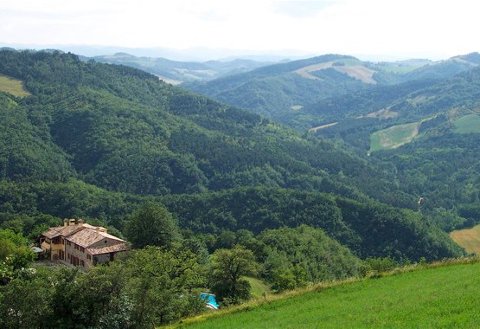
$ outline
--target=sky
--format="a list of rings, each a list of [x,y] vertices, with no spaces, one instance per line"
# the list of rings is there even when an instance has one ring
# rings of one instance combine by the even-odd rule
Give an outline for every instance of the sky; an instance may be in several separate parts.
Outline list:
[[[160,48],[177,50],[184,53],[203,53],[213,57],[249,54],[267,54],[305,56],[333,53],[354,55],[366,59],[393,59],[422,58],[439,59],[480,50],[480,39],[476,36],[480,28],[480,1],[472,0],[283,0],[91,0],[74,1],[62,0],[0,0],[0,44],[17,47],[80,46],[102,46],[132,48]]]

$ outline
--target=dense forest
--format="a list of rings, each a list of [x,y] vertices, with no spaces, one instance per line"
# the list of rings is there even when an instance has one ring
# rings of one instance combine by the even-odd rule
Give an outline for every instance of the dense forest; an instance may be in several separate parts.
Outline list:
[[[448,236],[445,231],[478,222],[480,210],[475,205],[479,196],[475,151],[478,147],[475,134],[457,134],[445,128],[451,123],[448,119],[424,122],[422,139],[398,149],[365,155],[361,148],[336,135],[303,134],[254,113],[227,105],[162,82],[155,76],[133,68],[81,60],[77,56],[54,51],[28,51],[0,50],[0,74],[21,82],[29,96],[16,96],[0,88],[0,325],[7,328],[31,328],[31,323],[37,323],[39,328],[57,327],[100,328],[148,328],[200,312],[205,308],[197,293],[207,290],[215,292],[223,305],[237,304],[251,297],[248,277],[260,278],[276,292],[317,282],[366,275],[379,267],[460,256],[465,254]],[[118,262],[85,273],[77,270],[36,266],[29,248],[43,231],[61,223],[62,218],[84,218],[90,223],[106,226],[111,233],[127,238],[134,250]],[[442,92],[447,86],[427,81],[405,83],[399,87],[397,97],[390,88],[361,91],[343,103],[357,103],[367,111],[375,101],[384,106],[422,90]],[[431,105],[426,103],[415,109],[419,115],[428,115],[442,103],[447,108],[460,104],[462,94],[453,100],[445,93]],[[291,63],[256,70],[266,76],[274,69],[286,72],[317,63],[318,58],[311,62]],[[477,71],[471,71],[447,81],[477,81]],[[337,105],[324,100],[333,116]],[[474,98],[476,89],[472,87],[464,92]],[[426,202],[420,208],[417,202],[424,195]],[[239,269],[229,273],[233,261]],[[11,296],[24,296],[10,304]],[[32,311],[32,300],[39,300]],[[341,57],[347,62],[357,59]]]

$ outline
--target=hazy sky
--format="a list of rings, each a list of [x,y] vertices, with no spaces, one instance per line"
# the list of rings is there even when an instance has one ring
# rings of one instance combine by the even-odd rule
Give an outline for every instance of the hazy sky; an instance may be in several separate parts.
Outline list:
[[[294,51],[300,54],[340,53],[383,58],[390,56],[398,58],[413,57],[443,58],[457,54],[480,51],[480,18],[480,2],[473,0],[302,0],[295,1],[267,0],[142,0],[84,0],[80,1],[58,0],[0,0],[0,44],[29,45],[98,45],[147,48],[154,47],[182,49],[191,48],[234,49],[241,53],[245,51],[288,53]]]

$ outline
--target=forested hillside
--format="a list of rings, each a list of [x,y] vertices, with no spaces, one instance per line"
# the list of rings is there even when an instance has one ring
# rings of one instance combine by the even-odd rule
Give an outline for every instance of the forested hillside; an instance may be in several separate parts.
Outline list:
[[[415,82],[414,86],[420,83],[425,84],[429,81],[447,79],[459,73],[467,71],[479,65],[478,52],[466,55],[458,56],[444,61],[434,62],[422,61],[384,62],[376,63],[366,62],[350,56],[336,55],[325,55],[312,58],[267,66],[246,73],[229,76],[202,83],[185,84],[186,87],[229,104],[243,108],[258,113],[295,128],[306,129],[320,125],[324,118],[320,110],[313,114],[311,108],[319,108],[318,102],[323,103],[330,98],[341,104],[343,98],[351,98],[350,94],[359,93],[365,95],[369,93],[380,94],[386,93],[397,97],[395,88],[384,88],[384,86],[403,84],[400,88],[400,93],[410,88],[408,82]]]
[[[293,132],[254,114],[223,105],[161,82],[152,75],[126,67],[82,62],[72,54],[2,51],[1,73],[20,79],[33,96],[25,98],[17,98],[7,94],[1,95],[2,107],[4,142],[11,152],[3,152],[1,176],[12,180],[52,179],[64,181],[68,178],[76,178],[109,190],[141,194],[189,193],[251,185],[312,189],[318,189],[353,196],[360,190],[375,197],[375,190],[392,188],[389,176],[373,175],[377,169],[347,149],[342,149],[329,142],[313,138],[304,138]],[[15,129],[11,122],[22,128]],[[11,147],[18,144],[23,147]]]
[[[334,55],[325,55],[314,58],[267,66],[246,73],[229,76],[205,83],[187,84],[186,87],[224,102],[276,119],[280,118],[285,113],[298,110],[304,106],[329,96],[337,95],[365,88],[377,82],[371,78],[372,71],[356,58],[348,56]],[[360,79],[360,73],[356,78],[343,72],[348,67],[361,67],[361,73],[365,75],[367,82]]]
[[[76,55],[62,53],[3,50],[0,54],[0,76],[5,77],[0,85],[0,176],[0,327],[13,328],[49,328],[53,324],[94,328],[149,328],[204,311],[205,303],[198,297],[201,291],[213,291],[223,306],[241,303],[251,298],[252,279],[276,293],[324,281],[364,276],[402,264],[461,256],[466,253],[449,238],[445,230],[475,222],[478,214],[475,166],[465,170],[465,180],[452,177],[450,189],[440,193],[444,175],[457,166],[476,161],[474,156],[450,160],[460,142],[452,138],[447,151],[438,156],[434,144],[411,160],[408,153],[373,152],[370,157],[344,143],[297,132],[256,114],[229,106],[160,81],[156,76],[128,67],[81,61]],[[128,239],[133,250],[108,266],[99,266],[87,271],[32,263],[34,256],[30,247],[47,228],[61,224],[62,218],[84,218],[91,224],[106,226],[110,233]],[[461,112],[456,116],[423,121],[418,129],[440,137],[446,123],[452,123],[454,133],[469,137],[462,140],[464,148],[475,149],[475,114]],[[457,209],[447,209],[445,203],[451,191],[458,193],[453,200],[463,204]],[[433,188],[419,207],[418,197],[427,185]],[[410,95],[415,85],[403,85],[403,94]],[[429,170],[438,170],[432,181],[428,181]],[[387,93],[382,100],[386,105],[394,97]]]
[[[388,169],[379,162],[371,163],[344,148],[317,138],[305,137],[256,115],[224,105],[161,82],[154,76],[131,68],[81,61],[74,55],[55,52],[20,52],[4,50],[0,54],[0,73],[21,81],[31,96],[20,98],[4,93],[0,97],[1,105],[3,144],[0,155],[0,174],[2,178],[1,200],[2,222],[27,231],[34,221],[45,214],[60,217],[82,216],[104,220],[120,229],[124,218],[143,202],[155,200],[166,204],[183,228],[207,234],[246,229],[257,234],[266,229],[307,224],[325,229],[328,234],[348,246],[359,256],[388,256],[399,259],[437,258],[460,254],[447,235],[431,226],[428,219],[412,212],[393,208],[372,200],[376,199],[394,206],[415,209],[417,196],[403,192]],[[249,186],[268,188],[267,192],[236,189]],[[208,191],[225,191],[218,194],[204,194]],[[332,193],[328,197],[317,192]]]
[[[395,173],[402,190],[407,193],[425,197],[424,212],[436,212],[435,217],[444,229],[449,230],[478,223],[480,219],[477,205],[479,192],[478,177],[478,140],[480,131],[479,100],[480,69],[474,68],[450,78],[432,83],[428,81],[415,83],[411,82],[400,86],[385,87],[385,93],[365,92],[353,94],[343,99],[332,99],[318,103],[307,109],[312,115],[319,114],[329,118],[325,122],[336,121],[337,125],[315,131],[315,135],[341,140],[363,152],[370,152],[372,158],[392,166],[390,170]],[[411,134],[408,138],[402,140],[402,135]]]

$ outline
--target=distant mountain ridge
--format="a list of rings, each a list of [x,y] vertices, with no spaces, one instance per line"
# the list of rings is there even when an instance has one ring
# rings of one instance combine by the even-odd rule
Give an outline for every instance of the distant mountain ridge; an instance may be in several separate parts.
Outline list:
[[[211,80],[222,76],[245,72],[272,63],[243,59],[235,59],[227,61],[186,62],[171,60],[164,58],[138,57],[125,53],[117,53],[113,55],[94,56],[92,59],[99,62],[111,64],[117,64],[129,66],[146,71],[157,76],[168,83],[177,84],[185,82]]]
[[[382,62],[376,63],[362,61],[352,56],[338,55],[326,55],[262,67],[248,72],[217,79],[210,81],[185,84],[185,87],[223,102],[243,108],[266,116],[282,123],[293,126],[298,125],[292,119],[296,121],[304,121],[301,109],[328,98],[332,98],[365,90],[417,80],[438,80],[448,78],[471,69],[478,65],[480,54],[474,53],[465,55],[453,57],[445,61],[433,62],[426,60],[415,60],[395,62]]]

